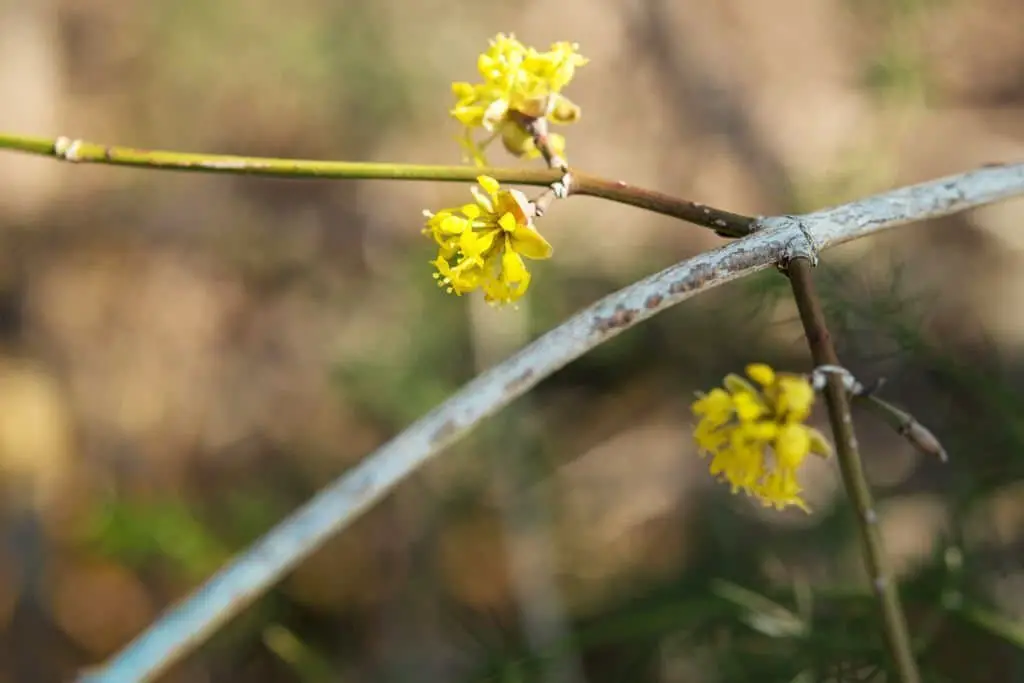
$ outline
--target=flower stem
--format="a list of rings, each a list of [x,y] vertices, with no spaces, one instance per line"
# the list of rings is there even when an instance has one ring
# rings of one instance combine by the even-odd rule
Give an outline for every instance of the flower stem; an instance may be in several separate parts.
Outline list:
[[[419,180],[459,182],[472,182],[483,173],[505,183],[544,186],[561,181],[565,173],[558,169],[509,169],[387,163],[306,160],[148,150],[108,145],[61,137],[55,139],[0,133],[0,148],[80,163],[93,163],[154,169],[250,175],[291,178]],[[726,237],[738,237],[754,232],[756,218],[730,213],[664,194],[632,186],[624,182],[607,180],[572,170],[571,193],[599,197],[681,219],[711,229]]]
[[[901,683],[920,683],[920,677],[913,654],[907,624],[898,593],[887,562],[871,492],[865,475],[853,426],[849,399],[840,377],[831,373],[824,393],[844,485],[855,509],[864,562],[878,599],[883,622],[885,640]],[[828,330],[811,273],[812,265],[805,256],[790,259],[787,269],[800,317],[815,365],[840,365]]]

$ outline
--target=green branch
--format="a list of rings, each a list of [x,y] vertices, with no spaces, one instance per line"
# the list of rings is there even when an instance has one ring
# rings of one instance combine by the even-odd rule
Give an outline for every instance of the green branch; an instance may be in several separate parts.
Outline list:
[[[256,157],[140,149],[103,144],[61,137],[54,139],[0,133],[0,149],[39,155],[75,163],[89,163],[152,169],[234,174],[299,179],[360,179],[472,182],[483,173],[503,183],[542,186],[549,186],[565,179],[565,174],[556,169],[512,169],[390,163],[331,161]],[[598,197],[666,215],[709,228],[726,237],[739,237],[754,231],[755,219],[630,185],[622,181],[608,180],[570,169],[569,194]]]

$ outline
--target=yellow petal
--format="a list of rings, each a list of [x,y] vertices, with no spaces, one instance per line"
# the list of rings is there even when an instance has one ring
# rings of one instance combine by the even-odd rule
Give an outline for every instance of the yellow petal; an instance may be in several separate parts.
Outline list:
[[[777,386],[776,407],[778,413],[787,420],[796,422],[805,421],[810,414],[815,397],[814,389],[804,377],[793,375],[783,375],[778,378]]]
[[[529,259],[540,260],[550,258],[553,252],[553,248],[541,234],[529,225],[518,225],[511,237],[513,249]]]
[[[430,262],[438,270],[438,274],[443,278],[447,278],[450,272],[450,266],[446,258],[440,255],[436,259]]]
[[[771,367],[766,364],[760,363],[753,363],[746,366],[746,372],[749,377],[762,386],[769,386],[775,381],[775,374]]]
[[[729,442],[729,428],[708,418],[700,421],[694,431],[694,440],[703,451],[715,452],[725,445]]]
[[[742,440],[734,439],[727,451],[722,451],[724,467],[722,474],[735,488],[750,489],[764,476],[764,457],[762,448],[748,446],[742,443]]]
[[[833,452],[832,446],[825,435],[818,430],[812,427],[806,427],[809,439],[809,448],[810,452],[824,458],[830,457]]]
[[[470,190],[479,206],[485,214],[490,214],[494,212],[494,207],[491,198],[474,185]]]
[[[486,112],[483,107],[476,105],[462,106],[451,109],[449,114],[462,124],[468,127],[479,127],[484,126],[484,121]]]
[[[517,283],[528,282],[529,278],[529,274],[525,266],[523,259],[514,251],[506,247],[502,257],[502,277],[506,282]]]
[[[525,225],[529,224],[532,218],[534,211],[531,201],[520,191],[515,189],[498,191],[495,203],[495,213],[499,214],[510,213],[514,218],[515,225]]]
[[[454,96],[461,99],[474,96],[475,90],[474,86],[467,82],[453,82],[451,85],[451,90]]]
[[[756,488],[755,493],[766,506],[773,506],[777,509],[781,510],[789,506],[796,506],[809,513],[810,510],[800,496],[802,490],[792,471],[776,471],[767,475],[762,483]]]
[[[498,277],[490,278],[484,285],[485,300],[492,303],[501,304],[512,302],[522,297],[528,289],[531,277],[521,259],[513,252],[506,250],[501,259],[502,267]]]
[[[762,416],[768,412],[766,408],[758,395],[746,392],[738,392],[733,394],[733,400],[736,414],[738,419],[742,421],[752,421]]]
[[[760,394],[757,388],[744,378],[736,374],[730,373],[723,379],[723,385],[731,392],[735,394],[749,394],[757,396]]]
[[[488,194],[492,196],[496,195],[501,186],[498,181],[492,177],[484,175],[482,175],[477,177],[477,181],[481,188],[485,190]]]
[[[482,268],[476,263],[464,259],[450,269],[449,279],[455,293],[459,294],[469,292],[477,288],[480,284],[483,274]]]
[[[810,437],[807,427],[801,424],[785,424],[780,428],[774,443],[774,448],[780,468],[796,469],[810,451]]]
[[[461,234],[459,245],[462,252],[465,258],[482,262],[484,255],[493,245],[496,236],[496,232],[492,230],[482,232],[478,232],[467,230]]]
[[[438,231],[446,234],[453,235],[460,234],[467,230],[469,224],[467,220],[463,218],[449,214],[443,218],[438,226]]]
[[[733,400],[729,393],[720,388],[715,388],[710,393],[699,396],[697,400],[692,404],[691,410],[696,415],[725,415],[723,421],[731,415],[733,408]]]
[[[516,230],[516,221],[514,216],[510,213],[504,213],[498,220],[498,225],[501,229],[503,233],[510,234]]]
[[[760,421],[756,422],[746,422],[737,427],[747,440],[754,442],[760,442],[766,444],[776,438],[779,432],[779,427],[775,422],[767,421]]]
[[[478,61],[477,65],[478,71],[485,79],[493,76],[498,67],[497,61],[490,53],[485,53],[478,56]]]

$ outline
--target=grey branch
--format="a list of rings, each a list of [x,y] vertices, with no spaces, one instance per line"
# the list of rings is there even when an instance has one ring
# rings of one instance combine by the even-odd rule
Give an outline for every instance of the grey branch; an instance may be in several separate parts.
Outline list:
[[[753,234],[687,260],[615,292],[587,308],[464,386],[460,391],[340,477],[242,553],[193,594],[172,609],[109,662],[81,676],[82,683],[117,683],[152,680],[199,645],[218,627],[245,608],[329,538],[345,528],[414,471],[488,417],[562,367],[611,338],[670,307],[714,287],[776,265],[795,254],[814,257],[821,250],[898,225],[934,218],[1024,194],[1024,167],[1023,163],[992,166],[894,191],[811,214],[762,218]]]

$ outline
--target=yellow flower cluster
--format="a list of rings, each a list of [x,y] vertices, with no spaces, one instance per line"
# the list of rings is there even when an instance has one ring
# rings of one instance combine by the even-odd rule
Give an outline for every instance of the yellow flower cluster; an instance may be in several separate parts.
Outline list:
[[[733,373],[724,379],[724,386],[699,397],[692,407],[693,413],[700,418],[694,435],[703,455],[711,454],[710,472],[730,484],[733,492],[742,491],[779,510],[791,505],[809,510],[801,497],[802,488],[796,478],[796,472],[809,452],[825,457],[831,455],[831,446],[819,431],[804,424],[811,411],[815,393],[807,379],[798,375],[777,373],[766,364],[751,364],[745,370],[754,384]]]
[[[531,277],[522,258],[545,259],[550,257],[553,248],[532,225],[532,206],[520,191],[502,189],[496,180],[488,176],[481,176],[477,178],[480,188],[473,187],[474,203],[436,213],[424,211],[427,221],[423,233],[434,238],[439,247],[438,257],[432,262],[438,270],[434,276],[440,286],[457,296],[481,288],[488,302],[498,304],[509,303],[521,297],[527,290]]]
[[[540,52],[531,47],[526,47],[511,35],[498,34],[490,43],[489,49],[478,57],[478,66],[483,83],[453,82],[452,89],[457,101],[450,114],[466,127],[460,141],[471,158],[479,165],[487,165],[483,149],[499,135],[506,149],[517,157],[536,158],[539,153],[525,124],[542,117],[554,123],[565,124],[578,121],[581,109],[559,93],[573,78],[576,69],[589,61],[576,52],[577,45],[566,42],[554,43],[548,52]],[[562,136],[553,134],[548,136],[553,151],[562,157],[565,142]],[[475,139],[473,131],[480,127],[489,134],[481,142]]]

